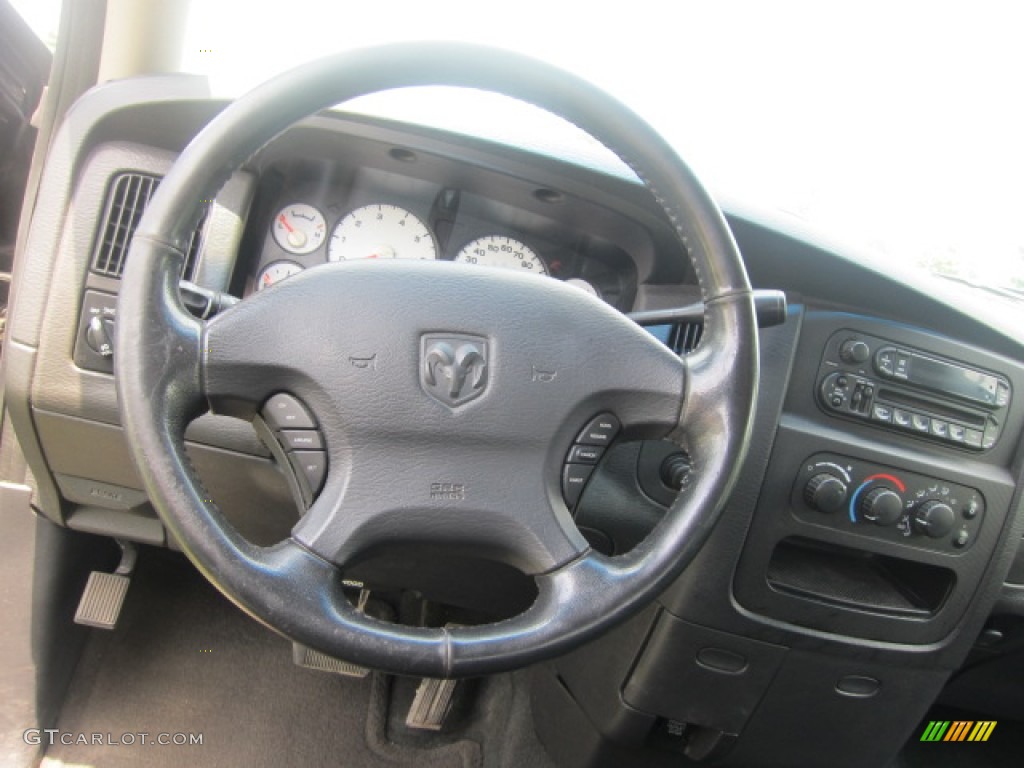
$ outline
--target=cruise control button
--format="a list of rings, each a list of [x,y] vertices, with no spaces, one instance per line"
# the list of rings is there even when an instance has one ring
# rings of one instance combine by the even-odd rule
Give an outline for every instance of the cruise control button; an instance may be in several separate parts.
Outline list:
[[[280,433],[286,451],[303,450],[322,450],[324,446],[320,433],[315,430],[285,430]]]
[[[586,445],[606,446],[610,444],[620,430],[620,422],[614,415],[607,413],[594,417],[580,433],[576,440],[577,444]]]
[[[563,469],[562,480],[562,486],[563,496],[569,509],[574,508],[580,497],[586,484],[594,469],[592,465],[580,464],[566,464]]]
[[[912,426],[914,430],[922,432],[930,432],[930,418],[924,415],[912,413],[911,417],[912,421]]]
[[[298,399],[291,395],[284,393],[280,393],[270,398],[264,406],[262,413],[265,420],[273,430],[290,429],[315,429],[317,425],[311,415]]]
[[[307,488],[312,496],[318,492],[324,480],[327,465],[326,454],[321,451],[295,451],[289,455],[289,460],[300,479],[306,483]]]
[[[600,459],[604,452],[603,448],[595,446],[574,445],[570,451],[567,462],[574,464],[596,464]]]

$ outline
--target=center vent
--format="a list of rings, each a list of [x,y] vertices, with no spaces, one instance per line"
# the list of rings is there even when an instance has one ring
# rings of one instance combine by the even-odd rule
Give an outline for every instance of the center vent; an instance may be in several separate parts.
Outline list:
[[[678,354],[684,355],[692,351],[699,345],[703,331],[703,322],[686,322],[677,324],[669,338],[669,347]]]
[[[121,278],[130,242],[144,211],[163,177],[132,172],[117,174],[109,184],[103,222],[96,245],[91,268],[93,273],[115,278]],[[188,281],[194,278],[202,231],[208,211],[205,211],[189,242],[182,277]]]

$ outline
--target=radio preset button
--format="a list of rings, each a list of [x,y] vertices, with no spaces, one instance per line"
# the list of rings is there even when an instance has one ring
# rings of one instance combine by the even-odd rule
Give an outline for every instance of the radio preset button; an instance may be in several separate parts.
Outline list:
[[[894,408],[892,414],[892,422],[893,424],[902,428],[911,428],[912,414],[909,412],[898,408]]]
[[[980,431],[972,429],[965,429],[964,436],[964,441],[967,446],[974,448],[981,448],[983,435]]]
[[[930,432],[930,418],[922,414],[912,413],[912,426],[914,430],[922,432]]]
[[[892,418],[892,409],[888,406],[876,404],[872,409],[871,418],[876,421],[890,422]]]

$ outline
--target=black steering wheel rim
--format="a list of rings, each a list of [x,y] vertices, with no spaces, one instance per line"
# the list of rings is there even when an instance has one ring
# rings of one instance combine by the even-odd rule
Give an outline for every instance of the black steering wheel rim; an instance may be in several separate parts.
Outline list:
[[[120,292],[116,366],[123,425],[143,482],[166,527],[205,576],[245,611],[292,639],[349,661],[396,673],[446,677],[486,674],[517,668],[568,651],[644,607],[682,571],[705,541],[739,473],[753,420],[758,370],[756,323],[751,292],[743,264],[722,213],[685,164],[653,129],[610,96],[573,75],[517,54],[469,45],[424,43],[388,46],[341,54],[297,68],[268,82],[228,106],[185,149],[151,201],[134,237]],[[663,405],[677,371],[649,346],[646,359],[666,370],[656,419],[661,434],[685,446],[695,463],[695,481],[682,492],[652,536],[625,555],[610,558],[570,545],[549,552],[551,569],[543,572],[544,557],[537,557],[538,600],[526,613],[499,623],[451,630],[390,625],[356,612],[344,596],[331,548],[300,531],[273,548],[254,547],[229,526],[201,485],[184,452],[184,431],[189,422],[209,407],[246,416],[259,405],[217,387],[227,366],[256,371],[254,361],[233,359],[230,329],[273,301],[243,302],[212,322],[198,322],[183,309],[177,287],[184,252],[202,206],[253,153],[298,120],[338,103],[379,90],[422,85],[448,85],[495,91],[537,105],[578,125],[618,154],[648,186],[674,226],[698,276],[706,308],[701,349],[678,362],[679,393],[669,415]],[[580,304],[578,309],[618,338],[633,339],[626,319],[601,306]],[[522,285],[523,295],[537,301],[578,301],[561,288]],[[481,293],[497,296],[495,278],[454,273],[452,284],[474,280]],[[375,285],[376,275],[355,267],[335,276],[339,287],[344,281]],[[310,277],[293,290],[315,285]]]

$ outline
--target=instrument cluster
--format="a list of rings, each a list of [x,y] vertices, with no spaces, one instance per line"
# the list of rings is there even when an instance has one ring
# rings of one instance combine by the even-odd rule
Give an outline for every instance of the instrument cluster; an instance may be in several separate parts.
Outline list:
[[[326,263],[357,259],[397,259],[446,260],[529,273],[562,280],[596,296],[621,309],[629,310],[636,284],[636,268],[626,252],[611,243],[589,235],[578,222],[564,223],[457,189],[371,172],[377,183],[366,183],[365,172],[346,186],[327,179],[283,182],[264,196],[264,212],[254,211],[255,226],[260,228],[261,256],[249,274],[244,293],[265,290],[302,271]]]

